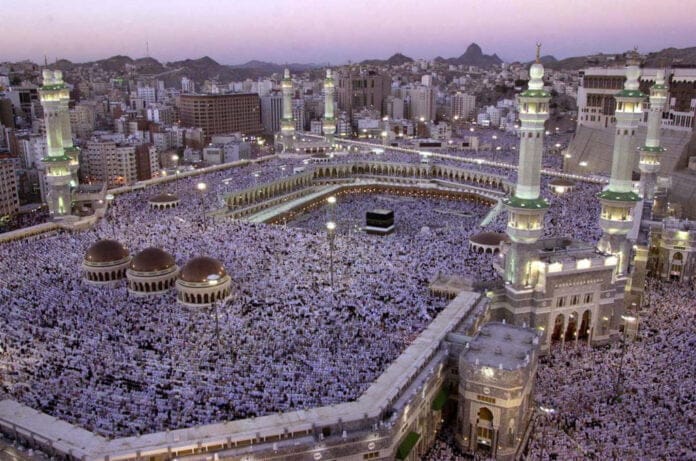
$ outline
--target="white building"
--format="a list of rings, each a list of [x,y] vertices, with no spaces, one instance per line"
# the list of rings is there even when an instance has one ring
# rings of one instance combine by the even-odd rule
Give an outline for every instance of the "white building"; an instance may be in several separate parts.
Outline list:
[[[0,158],[0,216],[11,215],[17,213],[19,209],[19,203],[17,183],[14,164],[11,158]]]
[[[186,77],[182,77],[181,82],[181,89],[182,93],[195,93],[195,82],[192,80]]]
[[[453,120],[456,116],[460,119],[468,119],[474,112],[476,105],[476,99],[475,95],[465,93],[458,91],[451,97],[451,115]]]
[[[262,96],[261,97],[261,115],[263,128],[265,134],[274,134],[280,131],[280,122],[282,115],[282,95],[278,93],[272,93]]]
[[[152,105],[147,108],[146,113],[147,120],[165,125],[171,125],[174,121],[175,116],[173,107],[158,104],[156,105]]]
[[[143,100],[146,106],[150,104],[153,104],[157,102],[157,88],[150,86],[139,86],[136,91],[137,97]]]
[[[77,104],[74,109],[70,110],[70,121],[72,130],[78,137],[83,138],[90,136],[95,127],[96,117],[96,109],[95,104],[85,103]]]
[[[411,102],[411,119],[428,121],[435,120],[436,116],[435,91],[433,88],[425,86],[419,86],[417,87],[406,90]]]
[[[127,184],[137,181],[137,172],[135,146],[120,144],[113,140],[107,138],[88,140],[83,157],[83,165],[84,173],[90,181],[101,182],[105,182],[109,187]]]

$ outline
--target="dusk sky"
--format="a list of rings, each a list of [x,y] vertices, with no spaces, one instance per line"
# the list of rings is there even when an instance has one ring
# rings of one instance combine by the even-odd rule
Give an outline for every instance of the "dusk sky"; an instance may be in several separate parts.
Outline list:
[[[532,60],[536,40],[543,42],[543,54],[551,54],[559,58],[598,52],[621,52],[636,46],[643,52],[656,51],[663,48],[696,46],[693,23],[696,12],[696,0],[629,0],[491,0],[487,1],[449,0],[418,1],[414,0],[169,0],[165,1],[91,0],[42,1],[38,0],[4,0],[1,18],[0,61],[30,59],[41,63],[45,54],[49,60],[64,58],[77,62],[99,59],[118,54],[143,57],[149,41],[150,55],[162,61],[209,56],[223,64],[238,64],[253,59],[277,62],[309,62],[338,64],[370,58],[385,58],[398,51],[414,58],[452,57],[461,55],[472,41],[478,43],[486,54],[496,53],[504,60]]]

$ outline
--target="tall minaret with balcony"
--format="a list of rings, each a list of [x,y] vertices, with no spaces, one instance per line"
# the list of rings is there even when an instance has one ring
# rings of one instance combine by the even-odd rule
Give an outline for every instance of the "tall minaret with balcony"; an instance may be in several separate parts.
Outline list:
[[[79,162],[79,148],[74,146],[70,121],[69,104],[69,92],[65,91],[60,93],[60,108],[59,117],[62,136],[62,142],[65,154],[71,158],[70,166],[71,176],[71,186],[77,186],[79,182],[78,174]],[[62,73],[59,69],[54,72],[54,78],[62,82]]]
[[[62,79],[62,71],[53,71],[46,69],[43,73],[43,86],[39,89],[39,94],[44,113],[44,118],[47,141],[47,156],[42,159],[46,177],[47,191],[47,200],[51,217],[58,218],[64,217],[71,214],[71,194],[70,187],[72,158],[65,153],[63,141],[63,101],[69,99],[68,90]]]
[[[540,175],[545,129],[544,125],[549,116],[549,106],[550,94],[543,89],[544,69],[540,61],[540,44],[537,44],[536,62],[530,67],[530,79],[527,90],[519,95],[520,136],[519,163],[517,183],[514,195],[503,201],[508,214],[507,234],[511,240],[511,245],[505,257],[505,280],[511,284],[514,289],[532,284],[533,275],[532,270],[532,255],[525,250],[543,235],[544,216],[548,208],[548,204],[540,195]]]
[[[614,255],[617,259],[616,274],[622,276],[627,273],[632,245],[627,236],[633,225],[633,212],[640,197],[633,191],[632,170],[634,163],[634,153],[631,144],[639,123],[644,115],[642,106],[645,96],[639,89],[639,79],[641,72],[638,66],[639,62],[636,51],[627,59],[625,88],[615,95],[616,103],[615,117],[616,121],[611,175],[608,187],[598,195],[601,206],[601,212],[599,223],[603,233],[597,248],[602,252]]]
[[[292,100],[294,90],[293,87],[293,83],[289,69],[286,68],[284,72],[284,77],[281,84],[283,98],[282,105],[281,134],[282,142],[285,151],[291,150],[293,147],[293,142],[295,134],[295,124],[293,119]]]
[[[640,155],[639,166],[641,173],[640,191],[645,201],[652,201],[654,194],[656,182],[656,176],[660,168],[660,162],[661,156],[665,149],[660,144],[660,131],[662,115],[668,96],[668,90],[665,84],[664,71],[659,69],[656,76],[655,83],[650,90],[646,141],[644,146],[639,148]]]
[[[333,144],[334,137],[336,130],[336,122],[334,116],[334,97],[335,87],[331,69],[326,69],[326,77],[324,81],[324,92],[325,104],[323,122],[323,130],[325,137],[329,144]]]

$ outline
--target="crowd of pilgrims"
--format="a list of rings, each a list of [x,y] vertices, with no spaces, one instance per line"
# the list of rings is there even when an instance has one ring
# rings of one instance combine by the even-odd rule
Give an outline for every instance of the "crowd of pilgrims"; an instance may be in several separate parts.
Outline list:
[[[299,159],[275,159],[199,176],[182,176],[175,181],[117,196],[105,217],[92,230],[4,244],[0,249],[3,261],[13,261],[0,267],[0,315],[5,326],[0,332],[0,398],[10,397],[39,410],[107,436],[123,436],[312,407],[356,399],[430,322],[448,301],[428,295],[427,285],[441,272],[487,279],[494,279],[490,256],[469,252],[467,240],[490,208],[481,203],[420,197],[344,196],[335,208],[339,230],[334,249],[335,286],[329,286],[328,247],[323,209],[285,227],[211,218],[204,213],[221,207],[225,193],[292,174],[292,167],[306,164]],[[174,293],[150,297],[130,296],[123,282],[115,287],[95,287],[82,280],[79,267],[86,250],[97,240],[106,238],[120,240],[133,254],[152,245],[172,253],[180,267],[195,256],[206,255],[219,259],[233,278],[233,297],[210,308],[191,309],[177,304]],[[576,201],[553,197],[549,219],[568,220],[563,225],[578,238],[596,234],[596,229],[583,230],[582,224],[597,221],[582,215],[565,214],[553,201],[565,200],[579,209],[599,188],[589,183],[574,191]],[[368,209],[378,206],[395,210],[398,230],[387,238],[353,231]],[[177,193],[182,201],[177,208],[165,211],[149,209],[147,199],[162,192]],[[484,230],[505,231],[504,211]],[[409,154],[386,152],[381,159],[399,162]],[[195,187],[202,180],[209,186],[202,194]],[[357,160],[366,154],[352,153]]]
[[[673,460],[696,459],[696,401],[693,396],[696,385],[696,331],[694,327],[696,290],[693,282],[664,282],[650,279],[647,288],[647,302],[637,313],[637,324],[626,330],[625,344],[620,340],[612,345],[589,347],[582,341],[552,346],[552,353],[539,361],[534,401],[548,412],[537,411],[533,418],[534,427],[522,459],[537,460],[646,460],[650,459]],[[458,461],[472,458],[460,450],[450,433],[445,431],[422,459],[430,461]]]

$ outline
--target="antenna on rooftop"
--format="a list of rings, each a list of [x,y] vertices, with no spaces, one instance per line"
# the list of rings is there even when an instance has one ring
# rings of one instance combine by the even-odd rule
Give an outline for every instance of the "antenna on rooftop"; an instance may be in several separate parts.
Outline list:
[[[149,48],[149,41],[146,41],[146,57],[148,58],[150,57]]]

